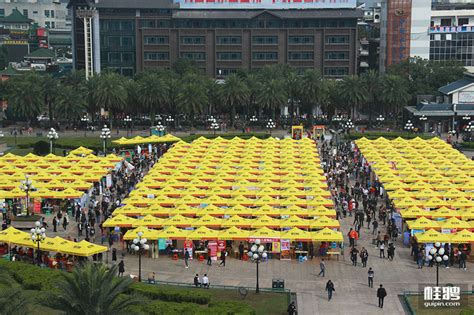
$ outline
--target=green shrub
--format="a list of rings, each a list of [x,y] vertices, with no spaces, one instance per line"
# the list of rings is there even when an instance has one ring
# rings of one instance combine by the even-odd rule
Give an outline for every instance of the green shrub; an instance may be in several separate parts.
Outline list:
[[[209,305],[209,309],[210,313],[215,314],[229,314],[227,315],[246,314],[251,315],[255,314],[255,312],[249,305],[242,303],[244,302],[232,301],[220,301],[216,302],[211,302]]]
[[[460,143],[461,148],[466,149],[474,149],[474,142],[464,142]]]
[[[12,276],[24,289],[29,290],[56,291],[55,284],[61,275],[59,270],[45,269],[39,268],[34,265],[18,262],[0,261],[0,268],[7,268]]]
[[[412,139],[418,137],[424,139],[430,139],[434,137],[433,135],[418,134],[414,133],[398,132],[365,132],[363,133],[352,133],[343,135],[345,139],[350,140],[355,140],[364,137],[370,140],[373,140],[382,137],[389,139],[394,139],[400,137],[406,139]]]
[[[35,143],[33,147],[33,152],[34,154],[43,156],[48,154],[50,150],[50,146],[48,142],[44,141],[39,141]]]
[[[162,315],[169,315],[192,314],[196,314],[202,306],[192,303],[181,303],[171,302],[155,301],[134,305],[128,308],[129,312],[133,314],[139,314]]]
[[[131,287],[131,292],[141,295],[154,299],[171,302],[179,302],[177,303],[186,302],[200,304],[204,305],[210,303],[211,295],[202,291],[204,290],[181,288],[176,288],[176,289],[167,287],[161,289],[159,285],[152,285],[140,283],[134,283]]]

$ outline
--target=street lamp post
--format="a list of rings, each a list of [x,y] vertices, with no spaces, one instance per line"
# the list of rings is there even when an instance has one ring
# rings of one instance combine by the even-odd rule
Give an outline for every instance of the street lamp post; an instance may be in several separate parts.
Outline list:
[[[174,119],[173,117],[169,115],[165,120],[166,121],[166,125],[169,127],[170,126],[174,123]]]
[[[127,137],[129,137],[129,132],[131,128],[132,117],[131,119],[131,117],[127,115],[124,119],[125,124],[127,129]]]
[[[429,260],[434,261],[436,264],[436,286],[439,286],[439,266],[443,261],[447,261],[449,258],[446,254],[445,256],[445,251],[440,242],[436,242],[434,246],[429,252],[429,257],[428,255]]]
[[[155,130],[159,132],[160,134],[160,135],[164,132],[165,128],[166,127],[162,125],[161,121],[158,121],[158,123],[155,127]]]
[[[29,195],[30,191],[35,191],[36,189],[33,185],[32,181],[29,179],[28,175],[25,175],[25,180],[22,180],[19,188],[26,194],[26,212],[28,217],[29,215]]]
[[[220,126],[216,119],[214,118],[213,118],[210,125],[210,129],[213,130],[213,134],[216,135],[216,131],[220,128]]]
[[[270,136],[272,132],[272,128],[273,130],[276,126],[275,122],[271,119],[269,119],[267,123],[266,128],[269,129],[269,130]]]
[[[146,238],[142,238],[143,234],[144,233],[140,231],[137,235],[139,236],[133,240],[132,249],[134,250],[138,253],[139,259],[139,274],[138,279],[139,277],[139,282],[141,282],[141,257],[143,253],[143,250],[148,250],[150,245],[146,244],[147,240]]]
[[[263,245],[260,245],[260,241],[261,240],[257,239],[252,247],[250,252],[248,252],[248,256],[256,263],[256,293],[259,293],[259,264],[262,259],[266,259],[267,257],[267,253]]]
[[[54,128],[51,128],[47,135],[48,138],[50,142],[50,153],[53,153],[53,145],[54,141],[58,139],[60,137]]]
[[[31,229],[31,239],[37,246],[37,264],[40,265],[41,261],[40,247],[40,243],[45,240],[46,236],[45,231],[46,231],[44,227],[41,227],[41,223],[38,221],[35,222],[35,227]],[[34,263],[34,258],[33,260],[33,265]]]
[[[89,119],[87,115],[84,115],[81,119],[82,124],[83,122],[84,128],[84,137],[88,136],[87,135],[87,130]]]
[[[111,138],[111,134],[110,129],[106,126],[108,125],[104,125],[104,126],[101,131],[100,137],[103,141],[103,147],[104,155],[106,156],[107,143],[107,139],[109,139]]]
[[[354,125],[352,121],[351,120],[350,118],[349,120],[347,120],[344,126],[344,127],[347,131],[348,135],[351,128],[352,130],[354,127]]]
[[[410,132],[412,132],[414,128],[413,123],[412,124],[411,120],[408,120],[404,127],[404,129]]]
[[[376,120],[379,125],[382,125],[385,119],[384,116],[380,115],[377,117],[376,116]]]

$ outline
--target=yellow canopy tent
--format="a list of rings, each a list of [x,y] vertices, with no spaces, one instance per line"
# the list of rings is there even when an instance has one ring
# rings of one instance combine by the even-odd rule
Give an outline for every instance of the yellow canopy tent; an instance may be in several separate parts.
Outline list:
[[[470,228],[470,224],[466,221],[462,221],[455,217],[453,217],[446,220],[447,221],[442,221],[440,224],[441,228],[446,229],[468,229]]]
[[[416,206],[414,206],[405,210],[401,210],[400,213],[404,219],[411,218],[416,218],[424,216],[431,216],[432,214],[432,212],[427,211]]]
[[[218,237],[218,232],[219,231],[210,229],[204,226],[202,226],[192,231],[186,236],[186,239],[191,240],[206,240],[217,239]]]
[[[135,220],[132,225],[134,227],[145,226],[151,228],[153,228],[162,227],[165,220],[165,219],[155,217],[155,216],[149,214],[142,218]],[[114,219],[116,218],[115,216]]]
[[[157,238],[170,239],[186,239],[190,231],[180,229],[174,226],[171,226],[163,230],[158,233]]]
[[[234,226],[231,227],[225,230],[219,231],[218,235],[218,239],[221,240],[247,240],[249,237],[249,231],[245,231],[238,228]]]
[[[227,219],[224,219],[221,224],[222,227],[250,227],[251,223],[252,220],[244,218],[238,215],[235,215]]]
[[[451,242],[451,234],[443,234],[433,229],[431,229],[423,233],[416,233],[415,236],[418,242],[421,243],[432,243],[439,242],[446,243]]]
[[[442,218],[459,217],[461,216],[459,212],[445,207],[442,207],[434,211],[430,211],[429,214],[430,217],[435,218]]]
[[[161,231],[162,230],[157,230],[149,229],[146,227],[142,226],[136,228],[132,230],[128,230],[125,234],[123,238],[125,240],[132,240],[138,237],[138,232],[142,232],[143,233],[142,238],[146,238],[150,240],[155,240],[159,238],[158,236]]]
[[[163,222],[163,226],[173,226],[188,227],[193,225],[193,221],[194,219],[186,217],[183,216],[178,214],[179,215],[176,215]]]
[[[0,232],[0,242],[5,243],[9,243],[7,244],[13,243],[14,240],[19,238],[28,236],[31,238],[30,234],[27,233],[14,228],[10,226],[6,229]]]
[[[300,218],[300,217],[293,215],[286,219],[280,221],[280,227],[282,228],[289,227],[308,228],[310,225],[310,220]]]
[[[451,240],[452,243],[460,243],[458,244],[473,243],[474,241],[474,233],[469,231],[465,229],[462,230],[452,235]]]
[[[79,147],[69,152],[70,154],[79,155],[88,155],[93,153],[93,150],[86,148],[82,146]]]
[[[203,226],[207,226],[207,227],[211,226],[216,227],[220,227],[223,220],[221,218],[217,218],[207,214],[201,217],[194,220],[192,224],[194,226],[198,226],[196,227]]]
[[[280,220],[264,215],[265,216],[258,217],[255,219],[251,221],[251,226],[252,228],[269,227],[280,227]]]
[[[119,214],[115,216],[108,219],[103,223],[103,227],[132,227],[137,220],[137,219],[126,216],[122,214]]]
[[[422,229],[428,230],[426,229],[439,229],[440,227],[438,223],[438,222],[428,219],[425,217],[421,217],[413,221],[408,221],[407,224],[409,229],[413,229],[417,230]]]
[[[73,255],[78,256],[82,256],[87,257],[96,254],[104,252],[108,250],[106,246],[97,245],[84,240],[78,243],[69,244],[65,246],[62,248],[58,249],[59,252]]]
[[[311,239],[314,241],[338,242],[343,242],[343,237],[342,233],[328,228],[325,228],[321,230],[316,232],[311,232]]]
[[[280,231],[276,231],[268,228],[269,227],[262,227],[262,228],[252,231],[249,232],[249,238],[252,239],[259,239],[263,238],[272,239],[280,239]]]
[[[281,232],[281,234],[280,238],[283,239],[287,239],[293,241],[308,241],[312,240],[310,232],[302,230],[296,227],[293,228],[287,231]]]
[[[317,229],[322,228],[340,228],[340,224],[338,220],[324,216],[322,216],[317,219],[312,221],[310,225],[311,230],[312,229],[317,228]]]

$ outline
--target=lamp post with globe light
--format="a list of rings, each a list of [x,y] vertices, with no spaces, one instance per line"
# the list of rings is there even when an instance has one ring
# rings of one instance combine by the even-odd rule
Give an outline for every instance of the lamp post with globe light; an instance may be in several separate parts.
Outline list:
[[[273,130],[276,126],[275,122],[271,119],[269,119],[267,123],[266,128],[270,129],[269,130],[270,136],[272,133],[272,128]]]
[[[84,137],[88,136],[87,135],[87,130],[89,119],[87,115],[83,115],[85,116],[81,117],[81,122],[83,123],[84,127]]]
[[[46,239],[45,228],[41,227],[41,223],[38,221],[35,222],[35,227],[31,229],[31,239],[37,246],[37,264],[40,265],[41,261],[40,247],[40,243]],[[33,260],[33,265],[34,263],[34,258]]]
[[[413,123],[412,124],[411,120],[408,120],[404,127],[404,129],[410,132],[412,132],[414,128]]]
[[[385,119],[385,117],[381,115],[380,114],[377,118],[376,116],[376,120],[379,126],[380,124],[380,127],[383,123]]]
[[[133,240],[132,249],[136,251],[138,253],[139,259],[139,274],[138,279],[140,283],[141,281],[141,257],[143,253],[144,250],[149,250],[149,245],[147,244],[147,240],[146,238],[142,238],[143,234],[141,231],[137,233],[138,237]]]
[[[103,127],[101,131],[100,137],[103,141],[103,146],[104,154],[106,157],[107,153],[106,154],[107,147],[107,139],[109,139],[111,138],[111,134],[110,129],[106,126],[108,125],[104,125],[104,129]]]
[[[442,246],[440,242],[435,242],[434,247],[430,249],[428,258],[436,263],[436,286],[439,286],[439,265],[444,261],[446,261],[450,258],[446,255],[445,254],[445,250]]]
[[[124,119],[125,124],[127,129],[127,136],[128,138],[130,133],[131,127],[131,125],[132,119],[128,114]]]
[[[174,124],[174,119],[173,117],[169,115],[165,120],[168,127],[172,126],[173,122]]]
[[[354,125],[352,121],[351,120],[350,118],[349,121],[348,119],[344,125],[344,129],[345,128],[348,134],[349,134],[351,128],[352,130],[354,127]]]
[[[53,145],[54,141],[58,139],[60,137],[54,128],[51,128],[47,135],[48,138],[50,142],[50,153],[53,153]]]
[[[24,192],[26,193],[26,213],[28,217],[29,215],[29,195],[30,191],[35,191],[36,189],[33,185],[32,181],[29,179],[28,175],[25,175],[25,180],[22,180],[19,188]]]
[[[216,131],[220,128],[220,126],[216,119],[214,118],[210,125],[210,129],[213,130],[213,134],[216,135]]]
[[[260,245],[260,241],[258,238],[253,246],[252,244],[251,251],[247,253],[251,260],[253,260],[256,264],[256,293],[259,293],[259,265],[261,260],[267,258],[267,253],[263,245]]]

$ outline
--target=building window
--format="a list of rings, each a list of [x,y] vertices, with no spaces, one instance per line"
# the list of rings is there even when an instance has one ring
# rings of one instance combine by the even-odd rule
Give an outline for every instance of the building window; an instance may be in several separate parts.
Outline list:
[[[49,10],[44,10],[44,13],[45,17],[49,18],[50,17],[50,13]]]
[[[111,47],[119,47],[120,45],[120,36],[109,36],[108,39],[108,46]]]
[[[168,44],[169,42],[169,37],[167,36],[144,36],[144,43],[149,45]]]
[[[349,69],[346,67],[326,67],[324,70],[324,75],[327,76],[344,76],[348,75]]]
[[[468,25],[469,23],[469,18],[458,18],[458,26]]]
[[[118,52],[109,52],[108,55],[108,62],[111,63],[120,63],[121,61],[121,54]]]
[[[1,18],[5,17],[5,9],[1,8],[3,9],[0,9],[0,16]]]
[[[289,36],[289,44],[300,44],[298,45],[305,44],[313,44],[314,42],[314,36]]]
[[[124,47],[132,47],[134,45],[133,42],[133,37],[131,36],[122,36],[121,39],[121,46]]]
[[[159,60],[169,60],[169,53],[167,52],[145,52],[144,55],[144,60],[148,61]]]
[[[46,28],[50,28],[51,26],[49,21],[45,21],[45,26]]]
[[[140,27],[143,28],[155,28],[156,26],[156,21],[154,20],[140,20]]]
[[[252,55],[252,59],[255,60],[277,60],[278,58],[278,53],[276,52],[254,52]]]
[[[253,36],[252,39],[253,44],[258,45],[271,45],[278,44],[278,37],[276,36]]]
[[[52,18],[56,17],[55,16],[55,14],[54,10],[50,10],[51,19]]]
[[[200,45],[205,44],[205,37],[203,36],[181,36],[181,44],[190,45]]]
[[[281,20],[268,20],[266,24],[266,27],[269,28],[279,28],[283,26],[283,24]]]
[[[445,18],[443,19],[442,17],[441,22],[441,26],[451,26],[451,19],[449,18]]]
[[[349,58],[349,52],[326,52],[325,55],[325,59],[328,60],[348,60]]]
[[[157,26],[157,27],[162,28],[166,28],[170,27],[170,21],[168,20],[159,20]]]
[[[241,60],[241,52],[218,52],[217,55],[217,60]]]
[[[289,52],[289,60],[310,60],[314,59],[314,52]]]
[[[134,62],[134,53],[130,52],[126,52],[122,53],[122,62],[125,63],[130,63]]]
[[[220,69],[216,69],[216,75],[221,76],[227,76],[231,74],[237,73],[237,69],[219,68]]]
[[[26,17],[28,17],[28,10],[27,9],[23,9],[23,15]]]
[[[348,44],[349,42],[349,36],[347,35],[333,35],[329,36],[326,36],[325,40],[326,44]]]
[[[184,58],[192,60],[205,60],[205,53],[203,52],[181,52],[181,58]]]
[[[52,21],[51,24],[51,28],[55,28],[55,21]]]
[[[38,11],[33,11],[33,14],[38,14]]]
[[[241,36],[217,36],[216,41],[218,45],[234,45],[241,44],[242,40],[241,41]]]

